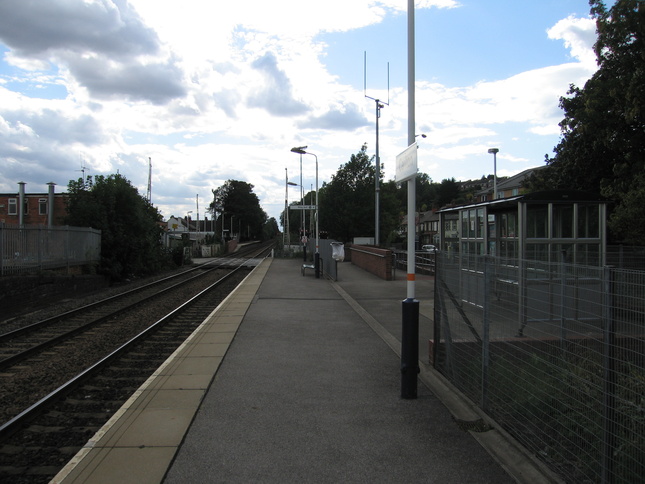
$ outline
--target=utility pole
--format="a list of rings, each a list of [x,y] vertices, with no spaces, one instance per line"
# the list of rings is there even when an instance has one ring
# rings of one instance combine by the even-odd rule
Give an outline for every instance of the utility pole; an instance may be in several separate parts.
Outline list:
[[[151,180],[152,166],[151,157],[149,157],[149,172],[147,190],[147,199],[151,204]]]
[[[364,95],[366,98],[374,100],[376,105],[376,133],[375,178],[375,235],[374,239],[376,247],[380,245],[380,171],[381,169],[379,147],[379,125],[380,111],[385,105],[389,105],[389,62],[388,65],[388,102],[384,102],[378,99],[366,95],[366,52],[364,52]]]

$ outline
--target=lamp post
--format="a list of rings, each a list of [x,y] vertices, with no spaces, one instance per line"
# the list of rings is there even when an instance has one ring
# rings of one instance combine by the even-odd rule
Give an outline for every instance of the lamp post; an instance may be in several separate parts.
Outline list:
[[[490,148],[489,150],[488,148],[488,153],[494,155],[494,191],[493,200],[497,200],[497,186],[496,165],[496,155],[499,151],[499,149],[497,148]]]
[[[189,216],[189,215],[193,213],[193,211],[188,211],[186,215],[186,223],[189,234],[190,233]]]
[[[316,223],[316,227],[315,252],[314,259],[315,277],[318,278],[320,277],[320,266],[319,243],[319,232],[318,193],[318,162],[317,155],[304,150],[308,147],[295,147],[291,149],[292,152],[300,154],[307,154],[311,155],[315,157],[316,173],[316,209],[315,213]]]
[[[302,254],[302,258],[303,262],[307,262],[307,244],[303,243],[303,238],[306,234],[305,227],[305,222],[307,218],[304,214],[300,214],[300,230],[302,230],[302,237],[300,237],[300,242],[302,242],[302,247],[303,249]],[[297,183],[291,182],[287,182],[287,185],[293,187],[300,187],[300,207],[303,208],[304,203],[304,198],[302,195],[303,190],[302,185],[298,185]],[[304,210],[300,210],[300,211],[304,213]],[[299,156],[302,158],[302,155]]]
[[[285,206],[283,214],[283,250],[286,250],[285,236],[288,232],[288,174],[288,170],[289,169],[285,168]]]
[[[300,191],[301,199],[301,205],[304,205],[304,201],[302,183],[302,154],[304,154],[307,146],[302,146],[300,147],[295,147],[291,149],[291,151],[300,155],[300,185],[293,185],[296,186],[300,186],[301,192]],[[305,232],[304,221],[304,208],[301,214],[301,229],[303,232],[303,237]],[[303,261],[306,261],[306,244],[303,243]]]
[[[288,181],[288,171],[285,167],[285,204],[284,219],[283,228],[287,238],[287,242],[286,243],[289,248],[290,246],[290,229],[289,216],[288,193],[288,186],[297,186],[297,184]],[[284,235],[283,237],[283,246],[284,244]]]

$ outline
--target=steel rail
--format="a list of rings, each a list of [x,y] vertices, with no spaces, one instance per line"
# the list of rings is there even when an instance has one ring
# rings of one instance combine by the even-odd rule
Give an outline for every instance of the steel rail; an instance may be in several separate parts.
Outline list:
[[[13,432],[22,426],[31,418],[40,412],[43,407],[53,401],[63,396],[68,392],[74,389],[82,382],[90,377],[115,359],[129,348],[140,342],[152,333],[167,323],[169,319],[188,307],[209,292],[215,289],[243,268],[242,264],[220,279],[183,303],[165,316],[154,323],[137,335],[91,366],[72,378],[8,421],[0,426],[0,440],[7,438]]]

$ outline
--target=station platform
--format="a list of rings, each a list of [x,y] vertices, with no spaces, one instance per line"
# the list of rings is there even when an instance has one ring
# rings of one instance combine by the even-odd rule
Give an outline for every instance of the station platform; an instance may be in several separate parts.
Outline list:
[[[509,482],[544,483],[556,481],[509,436],[497,428],[484,432],[463,431],[454,421],[476,421],[482,415],[428,365],[428,341],[432,326],[433,277],[417,276],[416,297],[420,302],[419,347],[420,369],[417,399],[401,399],[400,344],[402,301],[406,298],[407,283],[405,274],[386,282],[346,261],[338,264],[338,281],[315,278],[312,270],[302,276],[300,259],[264,259],[241,284],[61,471],[52,483],[270,483],[309,482],[502,483]]]

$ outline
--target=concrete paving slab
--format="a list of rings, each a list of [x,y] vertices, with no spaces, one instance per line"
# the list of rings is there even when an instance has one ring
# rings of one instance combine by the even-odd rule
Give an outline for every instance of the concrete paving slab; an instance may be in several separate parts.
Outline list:
[[[165,480],[169,484],[191,482],[291,482],[403,482],[505,483],[514,481],[468,433],[459,430],[445,407],[429,389],[420,384],[418,399],[413,401],[400,399],[400,363],[398,357],[343,298],[328,281],[296,276],[299,266],[295,261],[274,260],[205,398]],[[400,313],[400,308],[377,308],[375,316],[396,319]],[[391,288],[382,281],[374,282],[381,285],[380,296],[389,299]],[[381,300],[372,293],[372,301]]]

